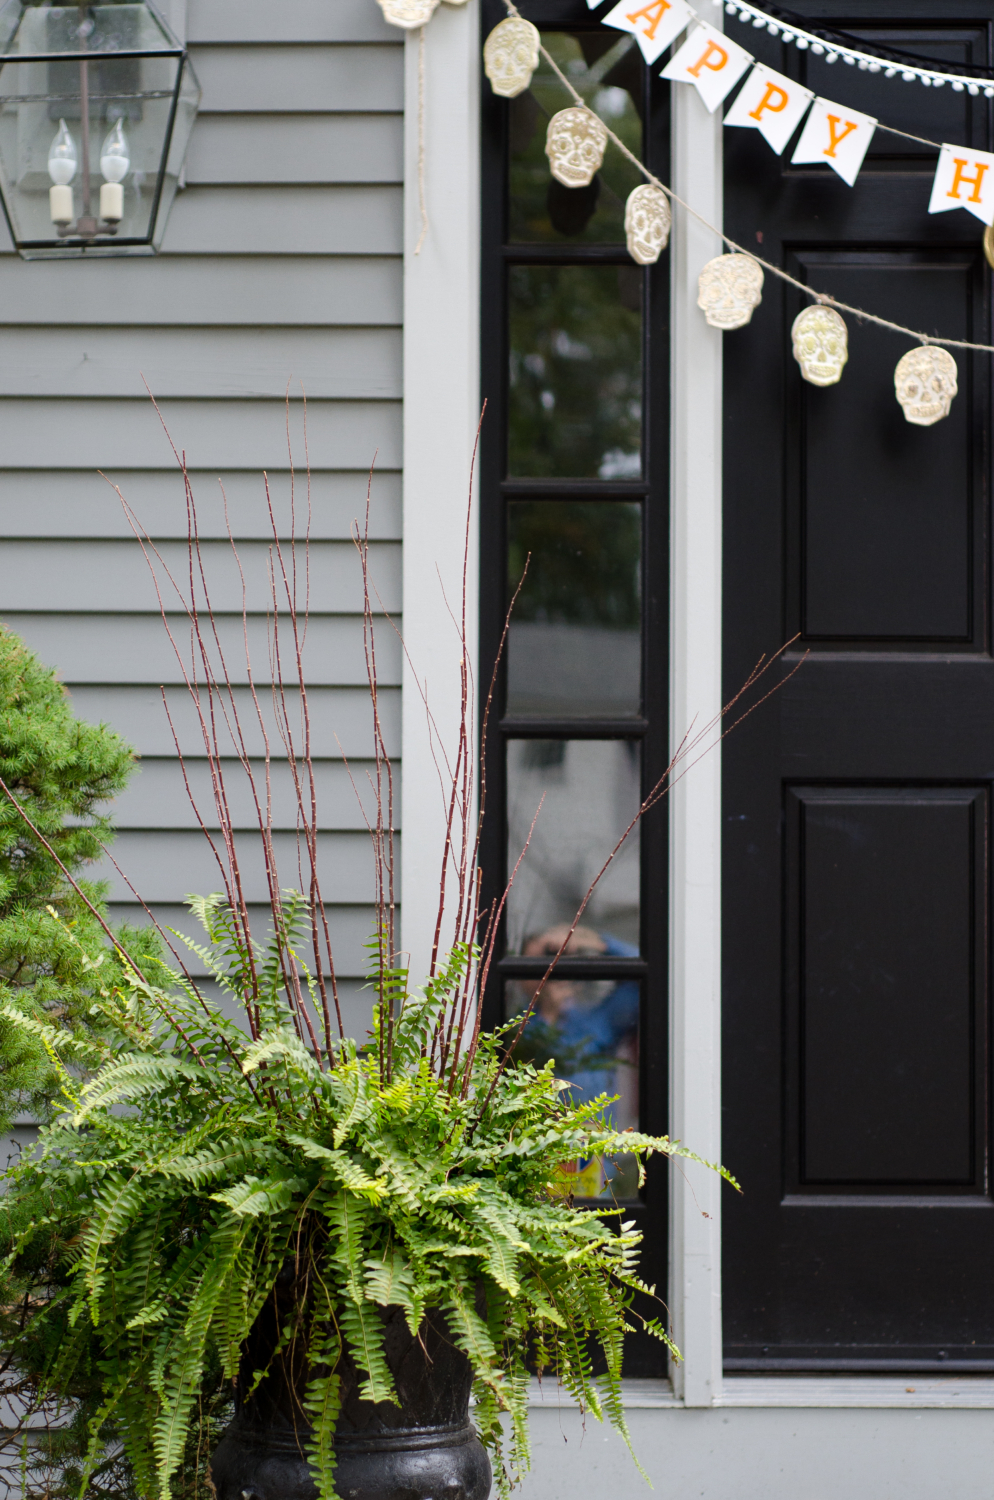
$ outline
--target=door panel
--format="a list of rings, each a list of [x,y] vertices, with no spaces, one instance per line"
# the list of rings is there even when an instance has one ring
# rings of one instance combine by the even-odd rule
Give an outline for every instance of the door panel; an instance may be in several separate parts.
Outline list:
[[[893,368],[911,341],[846,315],[850,356],[840,384],[823,390],[804,384],[790,350],[790,325],[805,299],[770,279],[751,325],[725,337],[725,674],[730,697],[760,656],[796,636],[784,659],[798,673],[724,742],[724,1159],[745,1188],[725,1201],[723,1298],[727,1365],[732,1370],[994,1369],[994,1204],[990,1182],[990,836],[994,751],[994,667],[990,645],[990,358],[956,350],[959,390],[949,418],[926,430],[908,425],[894,397]],[[981,251],[982,226],[965,213],[927,215],[935,152],[879,133],[853,190],[823,169],[791,167],[751,131],[726,131],[726,232],[805,282],[857,306],[921,330],[990,343],[990,276]],[[991,148],[989,101],[893,84],[826,64],[750,31],[750,51],[822,93],[919,134]],[[989,62],[993,8],[974,0],[863,4],[858,12],[820,0],[817,17],[944,61]]]
[[[796,1063],[787,1145],[796,1165],[796,1193],[843,1188],[851,1193],[943,1187],[983,1192],[983,1120],[976,1117],[974,1061],[978,1031],[983,1042],[983,999],[986,977],[974,934],[983,928],[983,832],[986,825],[986,793],[975,789],[811,787],[787,790],[787,886],[792,894],[787,929],[789,1029],[797,1038],[789,1053]]]
[[[800,573],[801,617],[798,623],[807,641],[969,642],[982,625],[970,608],[983,580],[973,577],[975,468],[983,453],[983,411],[974,411],[967,377],[948,418],[928,430],[908,425],[894,396],[893,371],[901,347],[891,335],[850,321],[850,358],[843,381],[823,392],[798,379],[788,423],[794,480],[787,502],[799,528],[800,549],[793,560]],[[972,308],[983,297],[975,256],[948,251],[846,250],[800,251],[787,257],[790,273],[849,304],[867,308],[884,317],[973,342],[982,335]],[[790,314],[800,311],[801,297],[790,299]]]

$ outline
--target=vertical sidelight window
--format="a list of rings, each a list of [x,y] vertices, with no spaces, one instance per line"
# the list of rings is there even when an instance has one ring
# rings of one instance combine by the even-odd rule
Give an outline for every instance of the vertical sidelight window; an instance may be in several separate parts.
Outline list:
[[[485,1003],[491,1025],[525,1012],[586,891],[667,761],[668,389],[668,255],[650,269],[636,265],[627,252],[623,222],[627,196],[642,179],[611,144],[590,187],[567,190],[551,178],[544,149],[548,119],[571,101],[543,60],[528,90],[513,101],[497,100],[484,82],[483,263],[483,390],[488,402],[482,450],[481,682],[490,681],[510,600],[518,592],[499,669],[487,751],[488,807],[484,861],[488,902],[499,896],[527,841],[529,847],[505,906],[496,968]],[[553,979],[541,993],[519,1044],[519,1052],[542,1063],[551,1057],[577,1100],[610,1095],[606,1111],[619,1128],[666,1129],[666,804],[635,830],[603,875]],[[634,152],[668,175],[667,87],[645,67],[634,39],[598,25],[581,0],[536,0],[521,7],[570,81]],[[647,1228],[654,1276],[665,1280],[665,1173],[654,1173],[641,1190],[630,1161],[576,1163],[575,1195],[593,1202],[622,1202]],[[484,0],[484,32],[505,14],[499,0]]]

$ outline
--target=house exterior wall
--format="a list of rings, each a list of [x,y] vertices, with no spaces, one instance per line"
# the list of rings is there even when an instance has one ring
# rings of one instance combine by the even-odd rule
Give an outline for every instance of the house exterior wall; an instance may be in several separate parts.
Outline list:
[[[136,889],[173,925],[189,925],[180,905],[186,893],[217,888],[218,877],[185,795],[158,686],[168,685],[196,785],[210,797],[201,750],[143,560],[109,480],[120,488],[171,564],[181,564],[186,526],[182,479],[142,381],[154,392],[175,445],[187,453],[205,536],[218,540],[208,563],[237,661],[240,590],[222,557],[225,525],[219,478],[246,569],[255,639],[264,640],[268,522],[261,471],[268,470],[278,505],[289,495],[286,390],[295,461],[304,470],[302,391],[306,392],[313,507],[310,679],[320,760],[326,887],[348,1011],[359,1018],[358,982],[372,917],[372,869],[362,817],[342,762],[343,751],[362,768],[371,746],[362,643],[360,574],[349,527],[364,512],[369,464],[377,453],[372,512],[373,566],[384,608],[400,609],[404,36],[386,25],[371,0],[192,0],[171,10],[174,24],[186,22],[190,53],[204,91],[185,173],[158,258],[24,263],[0,231],[0,616],[63,677],[79,715],[112,724],[140,751],[142,767],[117,805],[117,859]],[[400,749],[400,652],[387,628],[380,651],[386,725],[393,754]],[[120,876],[108,870],[114,919],[136,918],[140,911]],[[278,822],[288,842],[294,821],[289,789],[277,787]],[[253,894],[263,900],[262,870],[254,869]]]
[[[259,470],[286,496],[285,392],[290,381],[305,386],[314,511],[314,652],[310,661],[336,950],[354,1023],[361,1017],[361,945],[371,919],[368,853],[340,751],[361,765],[369,746],[357,569],[348,529],[364,505],[368,464],[378,450],[372,519],[377,577],[385,607],[397,611],[404,581],[410,666],[383,631],[384,708],[392,752],[404,751],[405,791],[418,797],[416,832],[404,852],[405,944],[414,949],[429,909],[438,822],[431,755],[413,672],[436,694],[451,663],[452,626],[431,574],[440,560],[450,587],[459,565],[470,452],[478,405],[478,24],[473,0],[463,9],[440,7],[427,32],[424,109],[418,113],[419,39],[385,26],[372,0],[173,0],[205,92],[180,193],[158,259],[24,264],[0,231],[0,615],[63,675],[79,714],[117,727],[141,752],[142,770],[117,806],[118,857],[135,886],[175,925],[185,892],[216,885],[181,784],[158,684],[179,690],[142,558],[102,469],[123,491],[168,557],[180,557],[186,517],[174,460],[141,381],[145,376],[193,473],[204,535],[224,540],[219,476],[249,574],[264,582],[268,522]],[[636,1451],[663,1500],[886,1500],[978,1499],[990,1494],[994,1382],[812,1381],[721,1380],[719,1227],[708,1186],[690,1170],[676,1182],[670,1304],[688,1360],[675,1385],[632,1382],[626,1393]],[[684,395],[674,408],[674,709],[682,723],[714,694],[721,620],[717,591],[720,515],[692,501],[717,494],[721,351],[701,341],[690,322],[701,253],[677,225],[674,235],[674,347]],[[674,822],[673,879],[674,1133],[719,1156],[717,1053],[717,758]],[[617,1437],[545,1394],[534,1402],[534,1468],[521,1493],[532,1500],[640,1494],[643,1485]],[[720,132],[688,96],[675,117],[674,180],[685,197],[720,184]],[[418,165],[423,159],[430,230],[419,255]],[[127,887],[110,871],[114,917],[138,915]],[[294,451],[303,459],[301,402],[294,383],[290,403]],[[221,570],[217,595],[235,621],[240,598]],[[203,787],[205,766],[182,718],[195,783]],[[441,722],[450,734],[455,706],[442,689]],[[475,625],[475,555],[471,548],[469,624]]]

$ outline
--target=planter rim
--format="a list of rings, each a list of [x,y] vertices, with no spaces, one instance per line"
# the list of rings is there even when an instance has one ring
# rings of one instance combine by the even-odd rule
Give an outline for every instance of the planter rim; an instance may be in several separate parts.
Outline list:
[[[379,1433],[343,1433],[336,1430],[335,1441],[336,1454],[341,1455],[347,1450],[354,1453],[453,1447],[459,1446],[477,1437],[476,1429],[471,1422],[464,1423],[395,1428]],[[235,1418],[225,1431],[247,1445],[274,1451],[304,1456],[304,1445],[311,1429],[303,1427],[296,1429],[250,1425]]]

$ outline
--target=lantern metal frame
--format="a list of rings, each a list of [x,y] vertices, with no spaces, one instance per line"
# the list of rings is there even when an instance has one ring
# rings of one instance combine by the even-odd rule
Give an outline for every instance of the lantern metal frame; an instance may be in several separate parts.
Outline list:
[[[79,63],[81,76],[78,95],[26,93],[4,95],[0,87],[0,106],[23,103],[55,103],[67,98],[79,99],[80,110],[82,211],[69,226],[53,223],[50,238],[19,238],[13,212],[7,200],[10,186],[4,164],[0,158],[0,203],[15,249],[25,259],[103,258],[123,254],[157,254],[166,220],[159,222],[178,113],[185,87],[193,86],[188,98],[192,116],[196,115],[202,92],[185,46],[179,42],[151,0],[129,0],[147,11],[171,46],[88,50],[84,33],[79,50],[35,51],[22,53],[0,52],[0,81],[6,68],[29,64]],[[119,234],[119,221],[104,220],[91,211],[93,187],[89,145],[90,106],[94,98],[144,101],[169,98],[170,104],[149,204],[146,234]],[[171,87],[95,96],[90,87],[89,64],[109,61],[118,64],[147,59],[176,63],[175,80]],[[71,0],[66,4],[50,8],[84,13],[98,9],[116,9],[115,0]],[[38,7],[18,1],[25,6],[7,45],[14,41],[27,14]],[[182,165],[175,172],[178,187]]]

